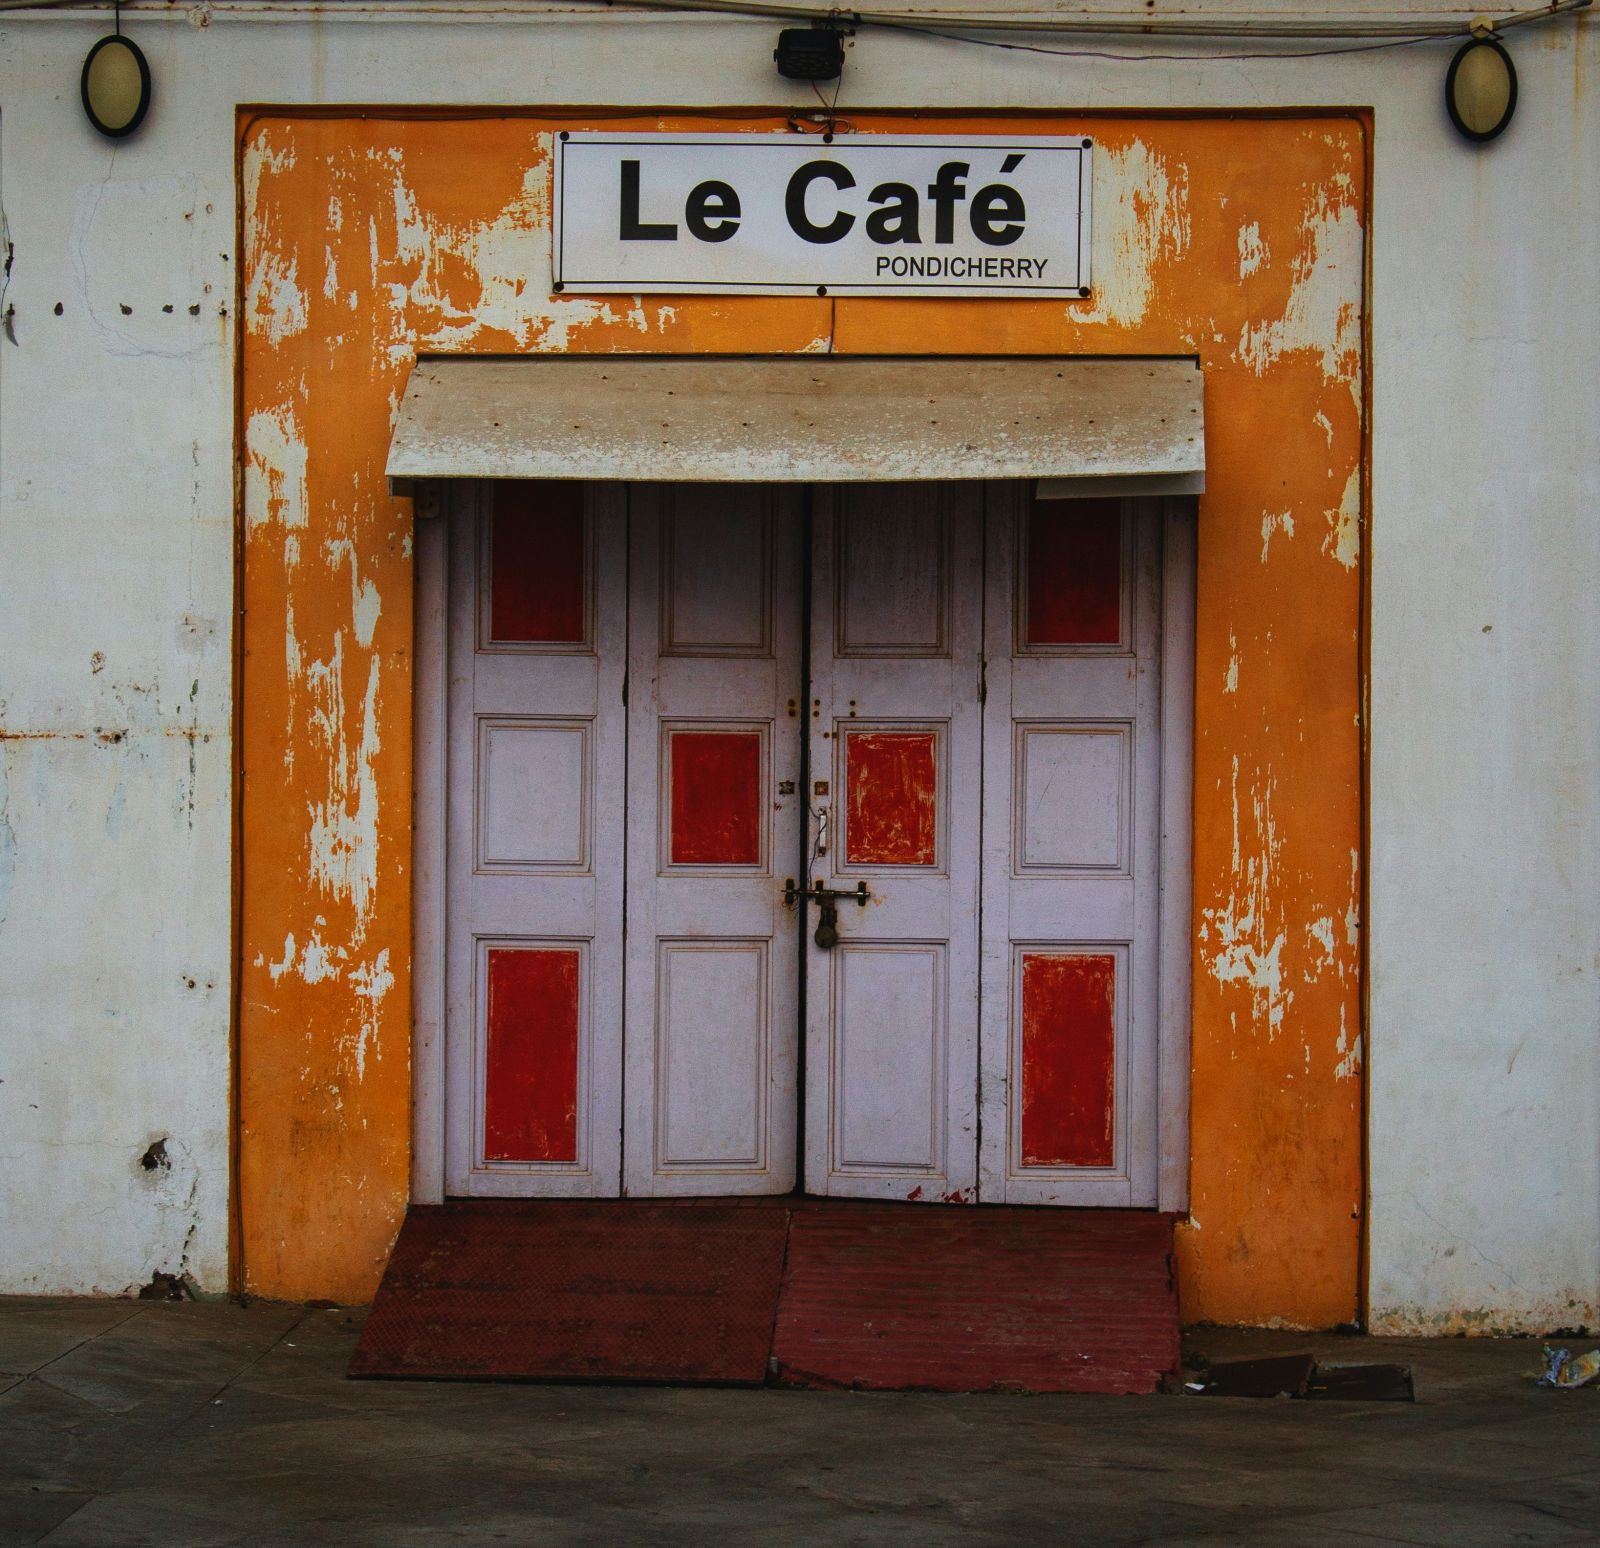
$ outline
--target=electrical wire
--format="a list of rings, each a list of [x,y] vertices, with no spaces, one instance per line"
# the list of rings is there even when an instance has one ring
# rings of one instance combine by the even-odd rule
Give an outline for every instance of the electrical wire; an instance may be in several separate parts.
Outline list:
[[[1348,20],[1332,15],[1326,20],[1283,22],[1257,19],[1235,22],[1208,22],[1148,17],[1137,20],[1113,17],[926,14],[856,10],[787,4],[779,0],[624,0],[620,7],[611,0],[586,0],[608,10],[648,10],[681,13],[724,14],[834,26],[845,30],[870,26],[1042,33],[1204,40],[1298,38],[1392,39],[1401,43],[1430,38],[1458,38],[1485,27],[1496,32],[1590,8],[1595,0],[1557,0],[1533,9],[1492,16],[1439,22]]]
[[[621,16],[632,10],[687,14],[722,14],[852,28],[879,26],[960,36],[965,30],[1174,39],[1393,39],[1398,47],[1429,38],[1462,37],[1481,25],[1476,18],[1429,23],[1398,19],[1379,21],[1330,14],[1324,19],[1293,21],[1201,21],[1147,16],[1138,19],[1109,16],[1007,16],[882,12],[783,3],[777,0],[579,0],[576,5]],[[381,0],[243,0],[212,0],[213,16],[299,13],[324,18],[370,11],[393,18],[468,15],[485,8],[471,4],[453,5],[444,0],[421,4],[385,3]],[[1497,32],[1591,8],[1595,0],[1552,0],[1544,6],[1487,18],[1488,29]],[[90,13],[110,6],[107,0],[0,0],[0,12],[71,8]],[[183,15],[180,7],[162,5],[148,10],[150,17]],[[516,6],[496,6],[497,19],[517,15]],[[530,5],[524,14],[561,14]],[[1142,53],[1106,57],[1140,59],[1160,57]],[[1284,54],[1241,55],[1237,58],[1282,58]],[[1317,57],[1325,51],[1316,50],[1297,57]]]
[[[1294,49],[1222,53],[1215,52],[1167,53],[1148,51],[1131,52],[1032,44],[950,31],[922,24],[875,21],[863,25],[880,30],[903,31],[960,44],[1055,57],[1123,62],[1153,62],[1198,63],[1299,60],[1376,52],[1454,40],[1454,36],[1429,33],[1336,47],[1298,50]]]

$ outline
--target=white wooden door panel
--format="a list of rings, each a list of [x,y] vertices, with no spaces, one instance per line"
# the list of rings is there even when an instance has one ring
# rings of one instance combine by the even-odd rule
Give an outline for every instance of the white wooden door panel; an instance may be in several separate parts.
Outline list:
[[[613,493],[539,485],[484,485],[456,495],[451,515],[447,657],[446,1187],[451,1194],[605,1196],[619,1190],[621,1053],[625,607],[622,504]]]
[[[449,1194],[579,1196],[785,1193],[801,1173],[807,1193],[903,1200],[1145,1206],[1174,1197],[1183,1156],[1163,1156],[1160,1057],[1162,976],[1162,813],[1188,785],[1163,771],[1163,525],[1156,502],[1035,502],[1022,486],[918,485],[818,489],[807,554],[801,493],[773,487],[486,485],[455,497],[450,520],[445,665],[444,1183]],[[839,893],[834,947],[816,945],[819,905],[784,900],[787,878]],[[1184,963],[1166,962],[1167,998],[1181,1012]],[[806,1091],[802,1137],[797,1085],[803,1036]]]
[[[987,523],[982,1092],[982,1198],[998,1202],[1142,1206],[1156,1203],[1158,1127],[1156,1065],[1159,1000],[1161,515],[1155,501],[1036,502],[1019,486],[990,486]]]
[[[865,882],[869,902],[837,902],[838,946],[823,950],[811,938],[822,914],[814,903],[806,920],[807,1042],[805,1173],[808,1192],[864,1197],[971,1201],[976,1181],[980,772],[981,502],[975,486],[884,485],[819,490],[814,515],[809,729],[810,884],[846,892]]]
[[[799,873],[800,507],[796,493],[765,486],[634,486],[629,489],[631,569],[629,704],[625,1189],[637,1195],[782,1193],[794,1186],[798,1033],[797,908],[783,903],[783,878]]]
[[[830,1119],[833,1131],[832,1164],[841,1176],[915,1173],[943,1180],[946,1160],[947,982],[946,950],[943,944],[899,941],[859,942],[847,938],[834,948],[832,1034],[836,1073]]]

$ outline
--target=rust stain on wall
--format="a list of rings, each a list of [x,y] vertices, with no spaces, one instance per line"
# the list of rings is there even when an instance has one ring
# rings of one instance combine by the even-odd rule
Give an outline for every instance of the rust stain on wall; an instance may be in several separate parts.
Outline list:
[[[1198,354],[1205,368],[1209,475],[1200,515],[1197,671],[1192,1223],[1179,1234],[1186,1318],[1328,1325],[1356,1314],[1360,1193],[1359,849],[1359,564],[1363,365],[1364,126],[1355,117],[1161,120],[855,116],[861,131],[1091,133],[1097,142],[1097,288],[1093,302],[549,297],[547,293],[549,145],[560,124],[531,117],[393,120],[255,117],[241,128],[246,274],[242,345],[244,490],[243,921],[240,1178],[244,1280],[258,1294],[364,1300],[375,1285],[408,1194],[411,512],[387,493],[382,467],[395,409],[416,352],[647,351]],[[639,118],[639,128],[780,129],[783,121]]]

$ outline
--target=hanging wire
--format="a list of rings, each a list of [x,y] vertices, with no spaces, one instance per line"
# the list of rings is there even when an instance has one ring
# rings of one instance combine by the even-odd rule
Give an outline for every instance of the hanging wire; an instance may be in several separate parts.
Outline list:
[[[1184,39],[1196,41],[1239,39],[1385,39],[1392,46],[1407,46],[1417,41],[1463,37],[1483,25],[1476,17],[1430,23],[1411,20],[1356,20],[1330,13],[1325,19],[1294,21],[1201,21],[1155,17],[1131,18],[1038,15],[1029,17],[949,14],[921,18],[900,12],[854,11],[782,3],[778,0],[626,0],[629,8],[682,14],[703,13],[795,21],[854,30],[875,27],[924,32],[966,42],[968,31],[1137,37],[1143,40]],[[1500,31],[1590,8],[1595,0],[1552,0],[1544,6],[1485,18],[1490,30]],[[1282,58],[1283,53],[1161,56],[1144,53],[1114,54],[1089,51],[1085,57],[1141,59]],[[1316,57],[1365,49],[1308,49],[1296,57]],[[613,0],[591,0],[598,7],[613,10]]]
[[[1396,47],[1431,38],[1459,37],[1473,33],[1475,18],[1426,23],[1394,18],[1380,21],[1330,14],[1325,19],[1294,21],[1206,21],[1160,18],[947,15],[922,19],[900,13],[853,11],[759,0],[624,0],[625,9],[613,0],[589,0],[594,9],[625,16],[628,9],[672,13],[708,13],[837,25],[848,29],[881,26],[968,41],[966,30],[1095,36],[1131,35],[1146,40],[1165,38],[1206,39],[1390,38]],[[377,10],[404,17],[408,11],[368,0],[346,0],[332,7],[289,0],[256,0],[238,5],[221,0],[217,12],[292,14],[299,10],[325,18],[330,11],[351,14]],[[1590,8],[1595,0],[1551,0],[1547,5],[1487,18],[1491,30],[1499,32]],[[92,9],[81,0],[0,0],[0,11],[47,10],[68,7]],[[1084,56],[1141,60],[1168,57],[1141,53],[1121,55],[1086,52]],[[1196,54],[1193,58],[1282,58],[1285,54],[1242,54],[1227,56]],[[1319,49],[1288,57],[1319,57],[1353,50]],[[497,13],[506,20],[518,14],[509,6]],[[160,14],[173,14],[169,6],[161,6]],[[430,11],[411,12],[433,18]]]
[[[1300,60],[1385,51],[1450,40],[1455,34],[1423,33],[1397,38],[1316,49],[1283,49],[1217,53],[1212,51],[1183,53],[1144,51],[1136,52],[1027,43],[946,30],[924,24],[876,20],[863,25],[878,29],[902,31],[959,44],[1055,57],[1123,62],[1201,63]]]

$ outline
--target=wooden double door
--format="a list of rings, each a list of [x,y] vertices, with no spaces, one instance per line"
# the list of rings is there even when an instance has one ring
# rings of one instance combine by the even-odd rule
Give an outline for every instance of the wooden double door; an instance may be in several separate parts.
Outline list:
[[[1154,501],[1035,501],[1025,486],[960,484],[797,486],[482,484],[457,495],[449,516],[446,796],[446,1189],[452,1194],[604,1197],[807,1193],[922,1201],[1153,1205],[1157,1198],[1161,511]]]

